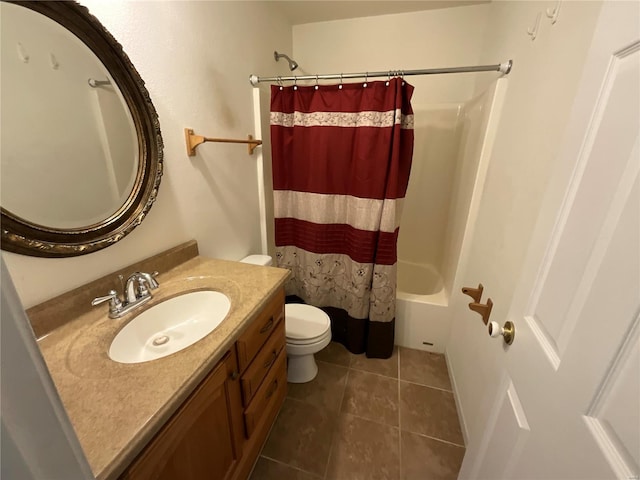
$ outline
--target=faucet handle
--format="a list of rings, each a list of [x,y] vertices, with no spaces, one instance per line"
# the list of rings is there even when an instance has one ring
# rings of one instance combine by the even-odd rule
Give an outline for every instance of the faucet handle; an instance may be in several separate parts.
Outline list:
[[[151,273],[139,273],[139,276],[138,280],[140,287],[145,287],[145,283],[150,289],[155,289],[159,287],[159,284],[156,279],[158,275],[158,271],[155,271]]]
[[[129,276],[125,290],[125,298],[127,303],[133,303],[143,298],[151,297],[150,290],[158,289],[159,285],[155,278],[159,273],[156,271],[152,273],[140,272],[135,272]]]
[[[98,297],[94,298],[91,303],[93,307],[104,302],[109,301],[109,313],[117,313],[120,309],[122,307],[122,303],[118,297],[118,293],[114,290],[110,290],[106,296]]]

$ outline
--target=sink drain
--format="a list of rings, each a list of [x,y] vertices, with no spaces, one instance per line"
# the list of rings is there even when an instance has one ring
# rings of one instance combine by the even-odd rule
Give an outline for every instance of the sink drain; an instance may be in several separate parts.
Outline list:
[[[165,335],[163,335],[153,339],[152,344],[155,346],[160,346],[166,344],[169,340],[170,339],[169,336]]]

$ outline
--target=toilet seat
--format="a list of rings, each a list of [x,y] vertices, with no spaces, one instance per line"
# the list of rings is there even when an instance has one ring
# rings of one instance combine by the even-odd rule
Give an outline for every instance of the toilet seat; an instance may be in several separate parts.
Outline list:
[[[329,328],[325,333],[319,336],[308,339],[294,339],[287,337],[285,342],[290,345],[309,345],[324,341],[327,337],[331,337],[331,332]]]
[[[294,345],[304,345],[316,343],[323,340],[331,334],[329,317],[325,312],[318,308],[310,305],[302,304],[285,304],[285,319],[286,339],[287,343]]]

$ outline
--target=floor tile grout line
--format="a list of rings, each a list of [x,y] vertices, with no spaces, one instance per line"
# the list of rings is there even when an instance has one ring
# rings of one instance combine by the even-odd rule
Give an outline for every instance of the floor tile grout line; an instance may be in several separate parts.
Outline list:
[[[342,404],[344,400],[349,379],[349,370],[347,370],[347,374],[346,375],[342,393],[340,400],[340,403],[338,409],[338,413],[342,413]]]
[[[268,456],[261,454],[260,456],[264,458],[279,464],[284,465],[295,470],[308,474],[312,475],[318,478],[322,478],[321,477],[314,473],[309,471],[287,463]]]
[[[361,372],[368,373],[390,379],[397,380],[414,385],[421,386],[450,393],[453,393],[453,390],[426,384],[417,382],[416,381],[406,380],[399,377],[394,377],[366,370],[359,368],[349,367],[335,363],[327,362],[328,361],[317,360],[317,363],[328,364],[326,365],[336,366],[350,370]],[[398,364],[400,361],[398,356],[398,358]],[[398,372],[399,370],[399,364],[398,365]]]
[[[328,469],[335,444],[337,442],[336,437],[336,432],[334,431],[332,435],[329,451],[325,467],[324,475],[322,476],[323,480],[326,480],[328,473]],[[344,385],[343,390],[338,408],[338,419],[342,412],[342,403],[343,403],[349,378],[349,370],[347,367],[347,372]]]
[[[466,449],[466,446],[450,441],[436,437],[417,432],[411,431],[412,430],[401,429],[401,432],[404,432],[416,435],[443,443],[458,447],[460,447]]]
[[[401,381],[410,384],[424,387],[445,392],[452,393],[454,391],[443,388],[432,386],[411,381],[402,379],[398,379]]]

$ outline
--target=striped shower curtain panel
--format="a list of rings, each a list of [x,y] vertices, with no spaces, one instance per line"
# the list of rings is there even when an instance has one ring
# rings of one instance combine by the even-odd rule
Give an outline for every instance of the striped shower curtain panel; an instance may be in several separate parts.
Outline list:
[[[413,114],[410,102],[413,87],[399,78],[387,81],[325,86],[272,87],[270,115],[273,169],[276,258],[277,266],[289,269],[293,273],[285,287],[287,295],[323,309],[331,316],[333,340],[343,343],[353,353],[366,352],[369,357],[388,358],[393,352],[395,316],[397,241],[402,201],[408,184],[413,148]]]

